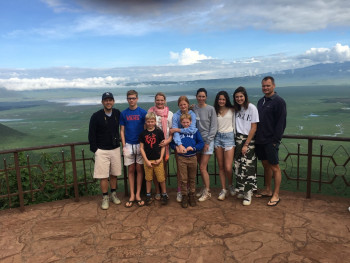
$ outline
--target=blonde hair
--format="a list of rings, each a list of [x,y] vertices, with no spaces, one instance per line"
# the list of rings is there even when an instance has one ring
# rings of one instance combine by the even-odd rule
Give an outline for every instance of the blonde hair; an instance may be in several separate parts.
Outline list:
[[[179,105],[181,101],[185,101],[189,106],[190,104],[188,98],[185,96],[180,96],[178,99],[178,105]]]
[[[166,97],[164,93],[162,92],[158,92],[157,94],[156,92],[155,98],[155,100],[157,96],[161,96],[165,99],[163,100],[166,100]]]
[[[138,97],[138,92],[134,90],[129,90],[127,93],[127,97],[130,95],[136,95],[137,99]]]
[[[146,120],[153,119],[157,120],[156,119],[156,114],[153,112],[148,112],[145,117]]]
[[[180,118],[180,122],[185,119],[190,119],[188,120],[192,121],[191,116],[189,113],[186,113],[182,114]]]

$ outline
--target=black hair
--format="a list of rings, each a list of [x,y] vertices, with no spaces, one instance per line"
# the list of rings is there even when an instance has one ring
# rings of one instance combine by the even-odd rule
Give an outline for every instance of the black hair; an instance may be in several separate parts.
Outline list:
[[[221,91],[217,93],[214,103],[214,107],[217,115],[219,113],[220,107],[218,103],[219,98],[222,94],[224,96],[226,100],[225,107],[229,108],[233,108],[233,106],[230,100],[228,93],[225,91]]]
[[[249,102],[248,95],[245,88],[241,86],[239,87],[235,90],[233,95],[234,107],[236,111],[240,111],[241,110],[241,106],[237,103],[235,99],[235,95],[238,93],[242,93],[243,94],[245,98],[245,102],[243,104],[243,108],[246,109],[248,108]]]
[[[262,81],[263,82],[264,81],[271,80],[272,84],[275,85],[275,81],[273,77],[271,76],[267,76],[263,78]]]
[[[207,90],[204,88],[199,88],[196,93],[196,97],[200,92],[204,92],[207,97]]]

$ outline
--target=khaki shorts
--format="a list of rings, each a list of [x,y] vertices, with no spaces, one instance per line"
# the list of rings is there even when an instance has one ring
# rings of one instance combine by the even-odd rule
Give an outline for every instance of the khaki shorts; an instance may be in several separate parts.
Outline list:
[[[106,150],[98,149],[95,153],[94,179],[95,178],[100,179],[109,178],[110,175],[116,176],[120,176],[122,174],[121,171],[121,156],[120,147],[117,148],[112,150]]]
[[[125,147],[123,147],[124,161],[124,165],[127,166],[128,166],[135,163],[135,161],[139,164],[143,164],[143,159],[140,150],[140,144],[130,144],[126,143]]]
[[[165,173],[164,166],[164,162],[163,160],[157,165],[153,164],[151,168],[144,164],[145,176],[146,181],[152,181],[153,179],[154,174],[155,174],[158,182],[161,183],[165,181]],[[150,160],[151,164],[152,163],[156,162],[154,160]]]

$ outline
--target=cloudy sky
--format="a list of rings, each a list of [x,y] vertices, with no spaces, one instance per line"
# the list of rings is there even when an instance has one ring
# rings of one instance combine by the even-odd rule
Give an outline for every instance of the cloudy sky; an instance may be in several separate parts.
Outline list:
[[[0,87],[14,90],[69,87],[116,87],[126,82],[161,80],[186,80],[220,78],[252,75],[279,70],[303,67],[320,63],[342,62],[350,60],[350,0],[271,0],[267,1],[255,0],[74,0],[12,0],[0,2]]]

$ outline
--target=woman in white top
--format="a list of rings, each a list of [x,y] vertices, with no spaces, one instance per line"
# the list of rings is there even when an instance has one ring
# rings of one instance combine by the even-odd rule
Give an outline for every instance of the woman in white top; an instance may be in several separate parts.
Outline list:
[[[235,163],[235,171],[237,179],[236,186],[236,191],[244,198],[243,205],[250,205],[251,203],[252,192],[257,189],[256,170],[257,161],[255,153],[255,149],[254,138],[257,127],[257,123],[259,122],[259,117],[257,109],[253,104],[249,103],[247,92],[244,87],[238,87],[233,94],[234,101],[234,105],[236,112],[236,131],[237,129],[236,138]]]
[[[233,196],[235,195],[235,188],[232,184],[232,167],[234,155],[235,145],[234,135],[235,125],[235,117],[233,105],[232,105],[227,92],[225,91],[220,91],[217,95],[214,103],[214,107],[216,111],[218,123],[217,131],[214,142],[215,152],[217,160],[219,167],[219,173],[222,189],[219,195],[218,200],[224,200],[228,194],[228,190],[226,188],[226,177],[228,180],[228,186],[230,194]]]
[[[155,106],[151,107],[148,111],[149,112],[154,112],[156,115],[156,123],[157,127],[161,129],[163,131],[165,140],[163,140],[160,144],[161,147],[165,146],[164,162],[165,174],[166,176],[167,174],[167,167],[169,156],[169,144],[172,140],[172,136],[169,132],[170,128],[172,128],[172,122],[173,114],[166,105],[166,97],[164,93],[160,92],[158,92],[155,96]],[[155,198],[156,200],[160,200],[160,192],[159,185],[155,177],[154,181],[156,193]]]

